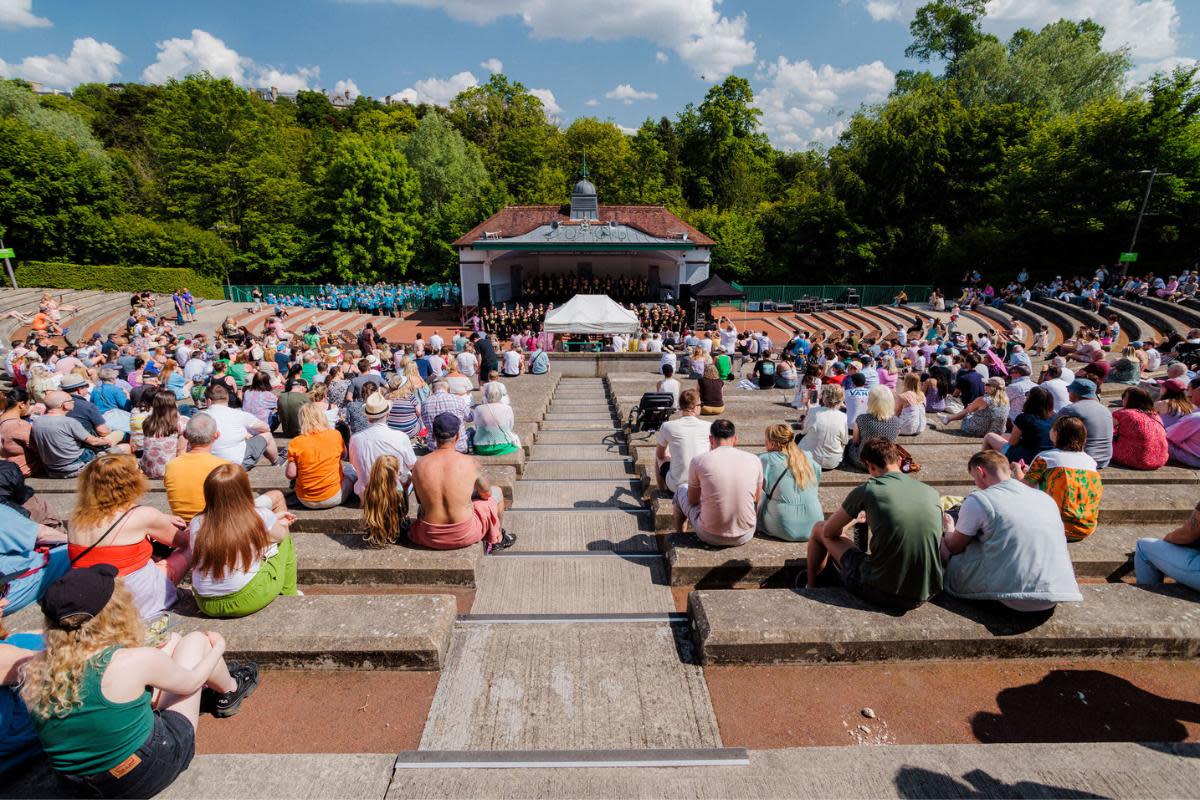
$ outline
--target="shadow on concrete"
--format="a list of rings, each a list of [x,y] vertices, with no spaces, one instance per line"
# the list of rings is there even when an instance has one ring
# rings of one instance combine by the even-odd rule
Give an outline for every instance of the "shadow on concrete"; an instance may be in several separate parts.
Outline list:
[[[1097,670],[1053,670],[1037,683],[1005,689],[995,698],[1001,713],[979,712],[971,718],[972,733],[981,743],[1093,741],[1160,742],[1182,742],[1190,735],[1184,722],[1200,723],[1200,704],[1163,697],[1143,689],[1123,678]]]
[[[913,767],[903,767],[897,772],[895,783],[899,796],[905,798],[980,798],[1099,798],[1104,796],[1068,788],[1027,781],[1020,781],[1010,784],[998,779],[979,769],[973,770],[963,775],[961,780],[949,774]]]

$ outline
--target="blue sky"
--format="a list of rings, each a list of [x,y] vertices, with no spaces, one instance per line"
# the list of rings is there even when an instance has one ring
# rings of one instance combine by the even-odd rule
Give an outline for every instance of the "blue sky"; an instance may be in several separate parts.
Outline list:
[[[63,90],[90,80],[158,82],[204,69],[248,86],[277,86],[281,91],[314,88],[442,103],[499,68],[540,95],[553,118],[565,125],[578,116],[594,115],[633,129],[648,116],[673,115],[689,101],[699,103],[709,85],[734,72],[752,81],[766,131],[776,145],[790,150],[832,143],[855,108],[886,96],[897,70],[917,66],[904,58],[910,20],[919,0],[206,0],[0,0],[0,75],[19,76]],[[1020,26],[1037,27],[1060,18],[1091,17],[1107,27],[1106,47],[1129,46],[1134,60],[1130,82],[1200,56],[1200,0],[991,0],[986,28],[1004,37]]]

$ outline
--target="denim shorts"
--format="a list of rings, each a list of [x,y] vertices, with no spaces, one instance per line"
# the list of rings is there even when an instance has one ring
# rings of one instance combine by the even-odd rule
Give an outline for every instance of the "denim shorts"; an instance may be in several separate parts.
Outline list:
[[[87,776],[73,775],[60,775],[75,795],[86,797],[115,798],[150,798],[166,789],[181,774],[188,769],[195,753],[195,730],[189,720],[177,711],[154,711],[154,727],[143,745],[126,761],[135,765],[118,778],[112,773],[120,771],[123,765],[108,771]]]

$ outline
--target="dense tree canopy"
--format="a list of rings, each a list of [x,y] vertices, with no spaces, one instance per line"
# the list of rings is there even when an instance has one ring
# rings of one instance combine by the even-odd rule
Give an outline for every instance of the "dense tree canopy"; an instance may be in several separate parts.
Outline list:
[[[34,95],[22,81],[0,81],[0,231],[24,258],[193,267],[209,275],[262,282],[453,277],[455,239],[505,204],[565,204],[584,154],[603,204],[663,204],[714,238],[716,270],[729,279],[796,282],[925,280],[956,276],[968,265],[996,271],[1062,272],[1112,261],[1129,243],[1150,168],[1160,169],[1139,243],[1141,266],[1168,271],[1194,263],[1200,226],[1200,86],[1195,68],[1156,76],[1142,86],[1127,86],[1128,53],[1102,49],[1104,29],[1089,20],[1060,20],[1037,31],[1018,29],[1006,43],[984,32],[985,0],[935,0],[919,8],[912,22],[909,54],[930,63],[930,70],[900,73],[888,100],[854,114],[839,141],[827,150],[780,152],[765,137],[749,81],[732,75],[674,116],[647,120],[633,133],[591,116],[560,127],[530,90],[501,74],[462,93],[445,108],[358,99],[337,104],[315,90],[270,102],[227,81],[200,74],[158,86],[80,85],[71,97]]]

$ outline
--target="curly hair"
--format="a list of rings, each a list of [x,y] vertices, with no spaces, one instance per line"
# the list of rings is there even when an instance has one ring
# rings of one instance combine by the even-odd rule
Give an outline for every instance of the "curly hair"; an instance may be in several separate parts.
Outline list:
[[[140,471],[137,460],[134,456],[126,454],[107,454],[99,457],[87,465],[77,479],[77,505],[71,519],[72,529],[99,527],[117,511],[134,505],[148,490],[148,482],[145,474]]]
[[[88,662],[108,647],[140,647],[144,643],[145,633],[140,615],[122,580],[118,578],[111,598],[103,610],[96,616],[73,628],[64,627],[56,620],[46,618],[44,634],[46,649],[23,665],[20,671],[20,693],[30,713],[43,719],[66,716],[82,702],[80,687]]]

